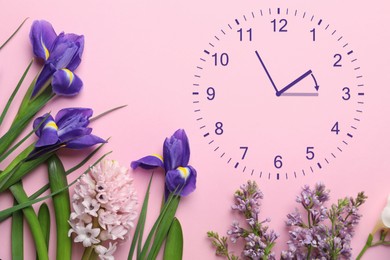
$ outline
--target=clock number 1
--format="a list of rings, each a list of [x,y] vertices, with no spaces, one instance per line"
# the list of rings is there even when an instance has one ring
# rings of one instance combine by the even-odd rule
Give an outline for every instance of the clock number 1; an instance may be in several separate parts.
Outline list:
[[[217,54],[219,53],[215,53],[211,56],[214,58],[214,65],[216,66],[220,65],[219,64],[223,66],[227,66],[229,62],[229,57],[227,53],[223,53],[220,55]]]
[[[312,41],[315,41],[316,40],[316,36],[315,29],[314,27],[312,30],[309,31],[312,33]]]
[[[282,160],[282,156],[278,155],[277,155],[274,160],[274,166],[278,169],[280,169],[283,165]]]

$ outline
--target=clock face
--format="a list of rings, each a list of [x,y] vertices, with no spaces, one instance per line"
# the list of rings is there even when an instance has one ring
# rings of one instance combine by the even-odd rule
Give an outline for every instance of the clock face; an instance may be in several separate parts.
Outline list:
[[[296,9],[271,8],[258,10],[233,18],[230,23],[222,25],[204,46],[200,58],[196,64],[191,92],[193,99],[193,110],[200,132],[214,157],[224,161],[231,168],[244,173],[266,179],[289,180],[322,171],[345,152],[354,140],[363,115],[365,90],[362,72],[352,44],[331,24],[321,17]]]

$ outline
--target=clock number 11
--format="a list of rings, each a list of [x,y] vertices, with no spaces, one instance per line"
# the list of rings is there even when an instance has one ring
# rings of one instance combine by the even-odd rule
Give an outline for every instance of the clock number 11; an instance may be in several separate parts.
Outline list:
[[[240,41],[243,41],[244,37],[244,33],[242,28],[241,28],[238,30],[237,31],[239,34]],[[251,41],[252,41],[252,28],[249,29],[245,31],[248,33],[248,40]]]

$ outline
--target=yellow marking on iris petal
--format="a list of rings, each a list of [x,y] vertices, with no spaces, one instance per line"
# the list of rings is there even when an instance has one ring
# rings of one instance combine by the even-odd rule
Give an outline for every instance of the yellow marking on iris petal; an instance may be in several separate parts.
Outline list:
[[[69,70],[67,69],[63,69],[61,70],[65,71],[68,77],[70,82],[69,85],[71,84],[74,78],[74,74]]]
[[[57,132],[58,128],[58,127],[54,121],[49,121],[45,126],[44,128],[52,128],[56,130]]]
[[[163,162],[164,161],[162,156],[158,154],[152,154],[152,156],[156,157],[162,161]]]
[[[185,179],[187,179],[190,173],[190,171],[188,167],[180,167],[176,168],[179,170],[181,176]]]
[[[45,58],[47,61],[50,55],[49,51],[43,42],[42,38],[41,40],[41,43],[45,53]]]

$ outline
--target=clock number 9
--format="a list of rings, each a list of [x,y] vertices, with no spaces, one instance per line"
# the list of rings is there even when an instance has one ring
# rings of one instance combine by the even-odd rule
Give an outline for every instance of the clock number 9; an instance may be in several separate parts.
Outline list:
[[[308,160],[312,160],[315,156],[314,152],[313,151],[314,147],[307,147],[306,152],[306,157]]]
[[[215,97],[215,89],[212,87],[208,87],[210,88],[207,88],[206,92],[208,96],[207,97],[208,100],[213,100]]]
[[[215,52],[212,56],[214,59],[214,65],[217,66],[218,66],[218,64],[222,65],[223,66],[227,66],[229,62],[229,57],[227,53],[223,53],[220,55],[219,55],[216,53]]]
[[[215,134],[218,135],[222,135],[223,133],[223,123],[221,122],[216,122],[215,125],[216,129],[215,130]]]
[[[278,28],[277,24],[276,19],[274,19],[270,22],[273,24],[273,31],[275,32],[279,31],[277,32],[287,32],[287,29],[284,27],[286,27],[288,23],[286,19],[280,19],[278,23],[280,24],[280,28],[278,30],[277,26]]]
[[[343,91],[345,95],[342,96],[342,99],[345,100],[349,100],[351,96],[350,92],[350,88],[346,87],[345,87],[341,90]]]
[[[278,155],[277,155],[274,160],[274,166],[278,169],[280,169],[283,165],[282,160],[282,156]]]

